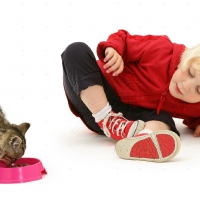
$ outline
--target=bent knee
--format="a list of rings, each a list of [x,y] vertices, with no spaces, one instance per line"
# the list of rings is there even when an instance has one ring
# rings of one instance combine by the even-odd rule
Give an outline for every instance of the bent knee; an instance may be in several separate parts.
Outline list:
[[[72,43],[69,45],[67,47],[64,51],[61,56],[62,56],[63,61],[65,61],[76,56],[76,57],[79,56],[79,57],[85,54],[86,51],[87,53],[88,49],[90,50],[89,46],[83,42],[75,42],[73,43]]]

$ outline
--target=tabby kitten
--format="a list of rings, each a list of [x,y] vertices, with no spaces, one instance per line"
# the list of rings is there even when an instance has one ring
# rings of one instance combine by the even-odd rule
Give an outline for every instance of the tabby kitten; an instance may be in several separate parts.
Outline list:
[[[26,147],[26,143],[25,134],[31,125],[28,123],[23,123],[19,125],[11,124],[8,121],[5,116],[0,106],[0,160],[3,160],[9,167],[13,163],[18,159],[22,157],[25,152]]]

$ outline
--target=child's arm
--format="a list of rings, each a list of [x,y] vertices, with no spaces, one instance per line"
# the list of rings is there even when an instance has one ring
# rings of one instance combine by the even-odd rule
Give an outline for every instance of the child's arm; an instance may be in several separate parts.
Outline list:
[[[124,62],[130,62],[139,61],[143,55],[147,52],[148,52],[148,58],[150,55],[151,59],[155,59],[157,59],[156,58],[159,52],[159,56],[162,49],[162,57],[166,59],[166,56],[170,54],[171,56],[171,52],[173,48],[173,44],[172,43],[167,36],[160,36],[148,35],[144,36],[138,35],[130,35],[127,31],[123,30],[119,30],[118,32],[112,34],[108,37],[107,41],[100,42],[97,47],[97,54],[99,58],[102,62],[104,62],[105,54],[105,50],[109,47],[111,47],[117,51],[118,53],[122,58]]]
[[[189,128],[194,130],[194,137],[199,137],[200,135],[200,118],[188,118],[190,119],[185,119],[183,120],[183,124],[185,124]]]
[[[194,133],[194,137],[199,137],[200,135],[200,125],[198,125],[195,130]]]

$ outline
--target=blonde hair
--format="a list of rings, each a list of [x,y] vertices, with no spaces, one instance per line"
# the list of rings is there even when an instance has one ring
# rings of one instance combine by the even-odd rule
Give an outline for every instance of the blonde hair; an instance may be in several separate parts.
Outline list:
[[[186,48],[181,57],[181,60],[178,66],[182,71],[188,70],[187,69],[191,66],[189,65],[193,63],[195,65],[193,65],[196,70],[200,73],[200,44],[197,45],[191,48]]]

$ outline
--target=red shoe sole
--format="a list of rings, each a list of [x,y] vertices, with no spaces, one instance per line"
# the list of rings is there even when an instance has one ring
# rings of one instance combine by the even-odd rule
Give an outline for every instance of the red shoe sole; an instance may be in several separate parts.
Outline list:
[[[130,156],[132,157],[145,158],[158,159],[159,157],[157,150],[151,138],[147,138],[137,142],[138,143],[134,144],[130,152]],[[173,138],[169,135],[163,134],[161,134],[156,136],[159,144],[161,153],[163,158],[168,156],[173,153],[175,147],[175,143]]]
[[[116,152],[119,157],[125,159],[132,159],[150,161],[159,162],[163,162],[167,161],[171,159],[177,155],[180,149],[180,139],[178,135],[172,131],[164,130],[165,131],[160,131],[154,132],[148,135],[147,134],[138,136],[132,138],[128,138],[118,141],[115,148],[116,148]]]

